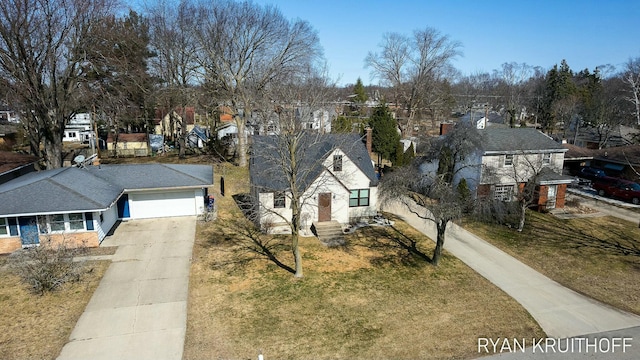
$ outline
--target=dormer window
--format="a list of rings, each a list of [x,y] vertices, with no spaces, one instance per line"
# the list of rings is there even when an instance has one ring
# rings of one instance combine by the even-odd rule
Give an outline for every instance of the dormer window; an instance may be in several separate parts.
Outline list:
[[[543,156],[542,161],[543,165],[549,165],[551,162],[551,153],[544,153]]]
[[[333,171],[335,172],[342,171],[342,155],[334,155],[333,158]]]

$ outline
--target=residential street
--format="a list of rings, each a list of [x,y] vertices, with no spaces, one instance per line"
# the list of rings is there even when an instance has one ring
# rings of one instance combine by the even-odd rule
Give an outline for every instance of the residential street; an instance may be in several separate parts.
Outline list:
[[[445,249],[514,298],[534,317],[548,336],[554,338],[565,338],[623,329],[640,326],[640,317],[611,307],[584,296],[564,287],[515,259],[499,249],[458,226],[453,224],[448,227]],[[435,240],[435,225],[431,222],[427,222],[412,214],[402,205],[396,203],[385,206],[384,210],[400,216],[409,224]],[[496,338],[503,334],[487,334]]]
[[[176,217],[133,221],[121,223],[113,236],[106,238],[102,246],[119,246],[113,257],[113,261],[99,285],[58,358],[60,360],[83,359],[169,359],[178,360],[182,358],[186,326],[186,316],[191,252],[195,236],[195,217]]]

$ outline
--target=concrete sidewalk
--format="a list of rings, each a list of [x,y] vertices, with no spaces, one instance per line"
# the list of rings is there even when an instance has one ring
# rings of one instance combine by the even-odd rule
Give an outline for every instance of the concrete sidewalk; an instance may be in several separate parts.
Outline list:
[[[62,360],[81,359],[181,359],[186,331],[186,319],[190,262],[195,234],[196,221],[194,217],[182,217],[131,221],[122,223],[113,236],[106,238],[104,246],[119,246],[112,258],[112,262],[70,336],[70,340],[64,347],[58,359]]]
[[[501,250],[454,224],[449,224],[446,235],[445,249],[458,258],[484,277],[496,285],[520,303],[536,320],[549,337],[563,338],[640,326],[640,317],[608,306],[566,288],[515,259]],[[408,211],[403,205],[397,203],[385,206],[384,210],[400,216],[409,224],[433,239],[437,237],[433,222],[423,220]]]

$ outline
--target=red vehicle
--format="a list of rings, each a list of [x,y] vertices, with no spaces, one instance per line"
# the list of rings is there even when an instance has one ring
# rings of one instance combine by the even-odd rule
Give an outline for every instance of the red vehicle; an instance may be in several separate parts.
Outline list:
[[[631,202],[636,205],[640,204],[640,185],[632,181],[609,177],[604,177],[595,181],[592,186],[597,191],[600,196],[605,196],[622,199]]]

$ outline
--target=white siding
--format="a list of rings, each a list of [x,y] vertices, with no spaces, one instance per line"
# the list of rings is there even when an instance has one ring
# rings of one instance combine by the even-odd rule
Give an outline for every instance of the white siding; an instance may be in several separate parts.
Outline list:
[[[274,208],[274,192],[265,192],[258,195],[259,203],[259,211],[260,225],[263,230],[272,233],[290,233],[290,229],[287,223],[292,217],[290,193],[285,195],[285,208]]]
[[[482,157],[483,173],[481,184],[510,184],[528,181],[535,173],[540,171],[544,167],[549,167],[557,173],[562,173],[564,157],[564,153],[551,153],[550,164],[543,164],[543,153],[521,154],[513,154],[513,165],[505,166],[505,154],[493,155],[486,155]]]
[[[99,241],[101,242],[117,221],[117,206],[115,203],[111,208],[101,213],[102,217],[102,222],[100,222],[100,213],[94,213],[94,226],[97,222],[98,226],[94,229],[97,229],[99,237]]]
[[[340,149],[336,149],[333,153],[329,154],[323,164],[325,169],[306,190],[301,199],[302,203],[301,224],[303,230],[309,230],[313,222],[318,222],[318,209],[319,193],[331,193],[331,220],[346,224],[353,218],[372,216],[377,213],[377,187],[370,187],[370,180]],[[274,192],[263,192],[255,195],[258,199],[260,224],[263,230],[273,233],[290,231],[284,219],[290,220],[292,216],[290,194],[286,195],[286,204],[284,208],[274,209]],[[350,190],[358,190],[360,189],[369,189],[369,206],[349,208],[349,202]],[[333,155],[342,155],[342,171],[333,171]]]

